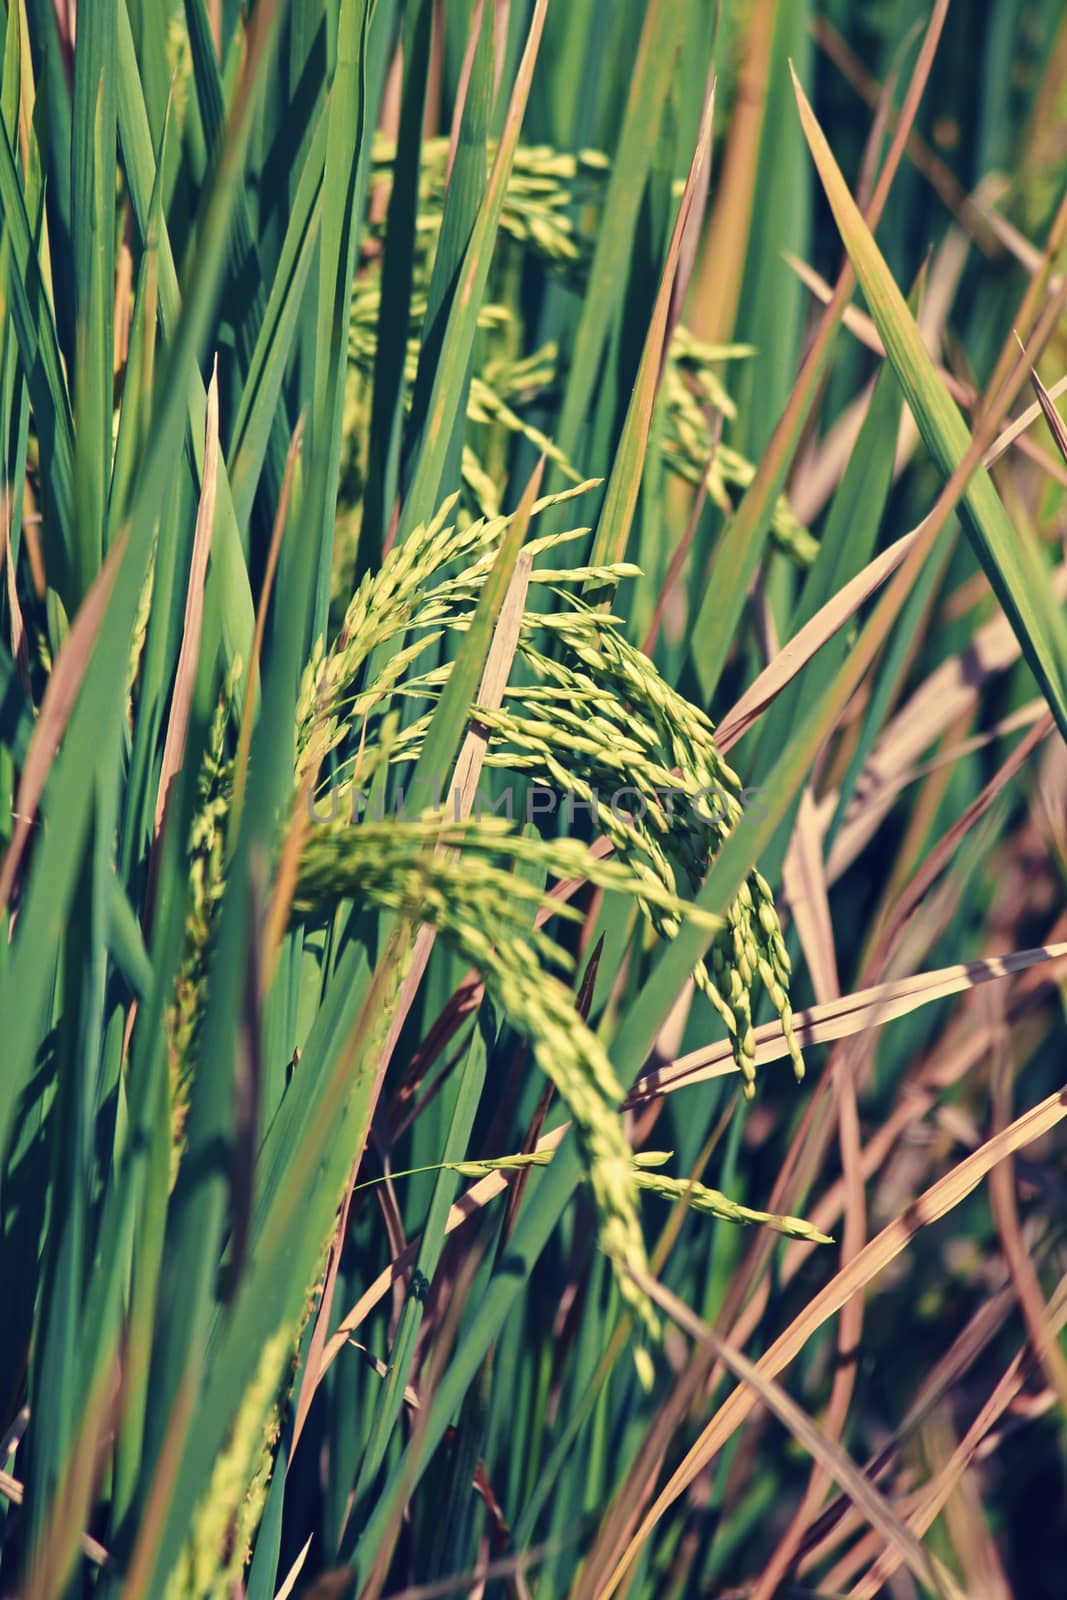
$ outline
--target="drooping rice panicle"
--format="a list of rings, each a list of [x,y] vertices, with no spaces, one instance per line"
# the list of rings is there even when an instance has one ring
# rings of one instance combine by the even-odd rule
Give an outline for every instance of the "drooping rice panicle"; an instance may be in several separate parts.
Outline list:
[[[624,1263],[645,1260],[628,1147],[617,1108],[623,1094],[601,1042],[579,1017],[570,990],[550,969],[568,962],[550,936],[530,925],[537,906],[553,904],[542,889],[498,864],[500,860],[534,864],[559,876],[584,875],[608,888],[635,891],[634,879],[621,862],[599,861],[575,840],[542,840],[515,834],[504,818],[471,819],[458,825],[439,812],[418,818],[353,824],[344,815],[311,831],[304,854],[293,907],[295,915],[326,914],[342,897],[378,905],[433,927],[480,970],[491,992],[513,1025],[529,1038],[539,1066],[554,1083],[573,1116],[597,1202],[604,1249]],[[621,1291],[653,1331],[657,1321],[650,1305],[623,1272],[618,1279]],[[660,902],[677,917],[687,908],[664,893]]]
[[[663,897],[691,896],[741,815],[741,780],[717,752],[712,721],[663,679],[649,658],[626,639],[617,619],[559,587],[564,579],[583,581],[591,569],[534,569],[534,580],[549,584],[559,608],[528,613],[520,630],[518,654],[536,681],[516,681],[505,694],[503,707],[483,709],[479,719],[490,734],[486,764],[521,774],[562,797],[562,832],[570,832],[578,806],[591,813],[633,875],[638,902],[660,937],[673,938],[679,926]],[[463,629],[491,566],[508,519],[484,519],[463,529],[447,528],[441,514],[391,554],[376,577],[364,580],[349,606],[339,640],[330,653],[319,653],[305,679],[297,777],[343,743],[368,714],[392,695],[435,698],[447,677],[447,668],[406,677],[406,670],[443,628]],[[705,961],[698,962],[692,975],[726,1025],[747,1096],[754,1088],[753,990],[761,983],[780,1018],[798,1078],[804,1067],[794,1036],[788,995],[789,963],[768,885],[754,872],[734,901]],[[369,684],[355,687],[361,667],[375,645],[406,630],[414,636]],[[397,740],[393,760],[414,760],[426,719],[410,724]],[[530,553],[549,556],[575,536],[573,530],[529,542]],[[608,583],[630,569],[599,569]]]
[[[251,1554],[251,1540],[259,1524],[268,1491],[280,1424],[275,1402],[287,1360],[293,1353],[293,1332],[282,1327],[263,1346],[257,1370],[233,1422],[227,1446],[217,1460],[211,1478],[195,1514],[186,1545],[168,1583],[165,1600],[213,1600],[237,1584]]]
[[[754,478],[755,466],[727,441],[714,441],[710,418],[717,413],[729,422],[737,412],[720,372],[725,364],[753,356],[752,345],[709,344],[679,323],[672,335],[659,398],[664,464],[694,486],[706,480],[708,497],[727,515],[732,507],[729,491],[746,489]],[[580,280],[589,265],[589,240],[572,222],[582,204],[598,191],[611,164],[597,152],[563,153],[542,146],[518,147],[500,223],[506,245],[517,252],[530,251],[551,271]],[[521,434],[574,478],[579,475],[546,431],[524,416],[524,407],[542,403],[565,379],[555,342],[523,355],[516,307],[488,302],[478,312],[486,354],[472,373],[467,402],[469,424]],[[342,473],[350,475],[353,457],[369,436],[369,402],[376,357],[380,294],[376,255],[356,285],[352,302],[349,391]],[[414,382],[431,270],[442,220],[448,140],[435,140],[423,146],[414,284],[404,371],[407,400]],[[799,566],[809,566],[818,547],[812,535],[797,519],[783,494],[772,511],[770,534],[774,545]],[[493,478],[469,437],[464,443],[463,478],[474,507],[491,517],[500,511]],[[395,154],[388,141],[379,139],[375,147],[376,171],[385,178]],[[342,572],[350,562],[352,539],[345,539],[336,555]],[[506,331],[510,336],[505,342],[492,336]]]
[[[166,1018],[171,1093],[171,1185],[175,1180],[184,1144],[184,1130],[192,1081],[199,1059],[199,1044],[204,1014],[211,939],[217,910],[225,890],[226,823],[232,803],[233,759],[227,748],[227,725],[231,717],[237,672],[231,673],[213,716],[197,780],[197,795],[187,851],[190,903],[186,926],[185,945],[176,980],[174,999]]]

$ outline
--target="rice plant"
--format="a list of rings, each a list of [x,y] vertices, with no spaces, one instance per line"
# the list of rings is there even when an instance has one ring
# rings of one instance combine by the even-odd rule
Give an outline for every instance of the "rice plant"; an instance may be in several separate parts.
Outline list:
[[[0,72],[0,509],[3,521],[0,1184],[0,1569],[4,1595],[123,1597],[535,1596],[1058,1593],[1067,1380],[1061,1194],[1067,635],[1062,537],[1067,441],[1060,413],[1067,232],[1063,139],[1067,28],[1055,0],[993,0],[979,38],[967,5],[785,0],[493,0],[4,0]]]

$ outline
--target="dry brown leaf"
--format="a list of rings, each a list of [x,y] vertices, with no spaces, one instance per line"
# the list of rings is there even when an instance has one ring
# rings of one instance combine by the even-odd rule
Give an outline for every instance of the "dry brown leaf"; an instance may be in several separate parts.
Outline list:
[[[1053,439],[1061,456],[1067,463],[1067,429],[1053,402],[1054,396],[1043,385],[1036,371],[1031,368],[1031,381],[1038,398],[1038,403],[1047,423]]]
[[[1048,962],[1067,958],[1067,942],[978,962],[959,965],[882,985],[823,1007],[814,1007],[794,1015],[794,1027],[803,1045],[844,1037],[904,1014],[929,1001]],[[632,1107],[663,1093],[736,1070],[728,1041],[689,1055],[639,1080],[626,1103]],[[354,1332],[415,1260],[419,1240],[412,1240],[402,1256],[392,1262],[364,1292],[324,1348],[319,1381]],[[497,1171],[476,1182],[451,1208],[444,1230],[449,1235],[508,1188],[512,1174]],[[785,1057],[788,1052],[778,1023],[757,1029],[757,1064]],[[539,1152],[557,1148],[570,1127],[565,1123],[539,1138],[536,1148]]]
[[[459,143],[463,116],[483,21],[485,0],[477,0],[470,18],[468,37],[461,64],[451,123],[444,177],[446,192],[450,181]]]
[[[1061,1408],[1067,1416],[1067,1362],[1055,1336],[1036,1269],[1022,1231],[1017,1198],[1015,1165],[1011,1158],[1002,1163],[990,1177],[990,1203],[1002,1249],[1033,1351],[1042,1367],[1049,1387],[1056,1393]],[[1018,1067],[1013,1057],[1002,996],[995,989],[985,995],[993,1036],[991,1080],[994,1130],[1007,1125],[1011,1117],[1013,1080]]]
[[[207,396],[205,442],[200,497],[195,527],[181,643],[161,766],[154,816],[153,847],[159,841],[168,808],[171,785],[184,763],[185,749],[200,652],[206,574],[214,524],[219,452],[218,425],[218,361],[216,355]]]
[[[1052,731],[1054,723],[1051,713],[1047,712],[1019,743],[982,791],[949,828],[936,845],[926,856],[921,866],[894,905],[879,939],[876,953],[871,957],[873,970],[880,970],[892,958],[906,925],[933,884],[946,867],[960,844],[986,814],[1004,788],[1011,782],[1037,747]]]
[[[1067,942],[965,963],[876,985],[829,1003],[808,1008],[793,1014],[794,1031],[801,1047],[828,1042],[876,1027],[934,1001],[1042,963],[1067,957]],[[729,1041],[719,1041],[680,1058],[638,1080],[625,1103],[630,1107],[684,1084],[690,1085],[728,1074],[736,1070]],[[780,1023],[775,1021],[756,1028],[756,1066],[783,1058],[788,1052]]]
[[[835,482],[831,462],[840,456],[842,438],[849,430],[855,436],[866,407],[860,399],[842,417],[840,434],[833,430],[814,459],[806,464],[804,476],[794,497],[794,508],[802,521],[811,520],[821,509]],[[1062,482],[1066,480],[1058,464],[1024,436],[1043,409],[1036,401],[1000,433],[986,461],[987,466],[1000,457],[1010,445],[1018,444],[1021,451],[1035,459]],[[864,346],[883,359],[885,351],[873,320],[855,307],[849,307],[844,318],[845,325]],[[811,266],[786,250],[783,258],[808,289],[824,304],[829,303],[833,292],[830,285]],[[978,391],[941,365],[937,365],[937,372],[948,392],[967,409],[974,410],[981,400]],[[1067,390],[1066,375],[1047,392],[1052,400]],[[904,452],[899,450],[894,471],[898,473],[904,461]],[[829,447],[832,451],[830,460],[822,461],[822,450]],[[862,406],[859,416],[854,409]]]
[[[920,1536],[930,1527],[991,1429],[1021,1392],[1026,1376],[1025,1352],[1019,1352],[1007,1369],[944,1468],[921,1492],[908,1518],[909,1527]],[[893,1551],[885,1551],[861,1582],[853,1590],[849,1600],[875,1600],[898,1565]],[[1061,1284],[1049,1307],[1050,1325],[1057,1333],[1067,1321],[1067,1278]],[[833,1581],[834,1574],[829,1574],[827,1582]]]
[[[450,792],[457,820],[470,816],[488,747],[489,731],[477,719],[477,707],[495,711],[501,706],[518,644],[532,568],[532,557],[527,551],[519,555],[511,582],[503,602],[476,699],[472,725],[466,734],[455,767]],[[539,481],[544,461],[543,457],[537,475]]]
[[[25,1492],[23,1483],[8,1472],[0,1468],[0,1491],[15,1507],[23,1504]],[[83,1533],[80,1537],[81,1548],[86,1557],[97,1566],[106,1567],[110,1561],[109,1553],[102,1544],[87,1533]]]
[[[294,1561],[283,1583],[275,1596],[275,1600],[288,1600],[293,1593],[308,1556],[314,1535],[310,1534]]]
[[[822,852],[822,836],[810,784],[803,791],[793,832],[783,868],[783,889],[802,949],[818,1003],[831,1004],[840,997],[840,988]]]
[[[756,173],[767,88],[774,19],[774,0],[759,0],[749,11],[739,53],[734,110],[730,119],[720,175],[691,299],[693,330],[699,338],[712,343],[731,339],[742,285],[756,183]]]
[[[708,1346],[741,1386],[735,1393],[748,1391],[772,1413],[812,1457],[838,1482],[871,1525],[921,1582],[961,1600],[961,1593],[950,1574],[923,1547],[875,1485],[837,1443],[829,1438],[771,1376],[716,1334],[677,1297],[646,1272],[627,1265],[626,1270],[657,1305],[696,1342]],[[608,1595],[614,1586],[600,1592]]]
[[[791,847],[801,903],[791,908],[810,969],[813,952],[817,963],[812,973],[817,999],[825,1003],[838,999],[840,994],[819,832],[810,790],[805,791]],[[840,1267],[845,1267],[866,1244],[868,1235],[863,1153],[856,1092],[857,1076],[870,1036],[860,1036],[860,1050],[843,1046],[833,1052],[828,1068],[832,1075],[842,1173],[844,1224],[840,1254]],[[862,1343],[864,1308],[862,1297],[857,1296],[841,1311],[836,1332],[837,1362],[822,1431],[826,1439],[839,1446],[844,1432],[856,1382],[857,1364],[854,1355]],[[752,1600],[772,1600],[793,1566],[808,1528],[823,1502],[834,1473],[816,1458],[804,1496],[781,1540],[765,1564]],[[812,1165],[821,1142],[817,1135],[811,1146]]]
[[[1013,733],[1030,728],[1047,715],[1047,704],[1042,696],[1036,696],[1015,711],[993,722],[982,731],[954,742],[940,744],[935,755],[901,772],[888,786],[897,795],[940,769],[953,766],[966,757]],[[818,824],[824,835],[836,809],[838,794],[834,789],[821,796],[816,808]],[[1058,749],[1066,749],[1059,740]]]
[[[774,1378],[793,1360],[815,1331],[865,1287],[905,1248],[918,1229],[933,1223],[961,1203],[1000,1160],[1048,1133],[1067,1115],[1067,1091],[1061,1090],[1050,1096],[985,1143],[932,1186],[900,1216],[887,1226],[807,1304],[802,1312],[774,1342],[756,1365],[763,1376]],[[756,1402],[751,1393],[738,1388],[727,1398],[658,1496],[603,1592],[605,1599],[617,1588],[659,1519],[699,1475],[752,1411]]]
[[[930,522],[929,517],[875,558],[835,594],[783,647],[722,719],[715,737],[724,754],[745,734],[771,702],[803,668],[829,638],[838,632],[904,561]],[[987,674],[1001,670],[1018,658],[1019,648],[1007,619],[998,615],[980,631],[970,649],[980,652]],[[984,457],[984,466],[991,466],[1020,431],[1025,419],[1034,420],[1040,411],[1036,405],[1016,423],[1005,429]],[[1051,577],[1055,596],[1061,600],[1067,597],[1067,566],[1060,566]],[[969,651],[961,658],[953,658],[938,671],[948,680],[960,676],[960,664],[970,659]],[[1050,392],[1067,389],[1067,377]],[[947,716],[936,732],[954,718]]]
[[[789,501],[796,517],[805,526],[813,525],[838,486],[855,447],[874,394],[875,381],[871,378],[842,410],[819,439],[811,441],[798,460],[789,484]],[[848,307],[845,314],[845,324],[849,326],[849,315],[853,308]]]
[[[723,718],[716,733],[717,744],[724,755],[748,731],[766,708],[828,640],[846,624],[866,600],[900,567],[919,540],[926,522],[897,541],[873,560],[835,594],[783,647]]]
[[[1008,619],[999,613],[977,631],[969,648],[945,661],[925,680],[883,730],[863,768],[826,862],[831,884],[853,863],[895,802],[901,778],[946,729],[977,704],[982,688],[995,676],[1007,670],[1019,659],[1020,647]],[[1050,575],[1051,592],[1057,600],[1067,599],[1067,564],[1063,564]]]
[[[125,533],[117,539],[102,564],[72,622],[49,675],[40,710],[30,739],[14,805],[12,834],[0,873],[0,907],[7,907],[43,790],[85,675],[110,596],[112,585],[126,547]]]
[[[7,595],[10,615],[10,639],[11,653],[24,686],[29,687],[27,636],[20,602],[17,590],[16,575],[11,543],[11,501],[9,491],[4,486],[0,491],[0,519],[3,523],[4,545],[0,553],[0,558],[5,562]]]

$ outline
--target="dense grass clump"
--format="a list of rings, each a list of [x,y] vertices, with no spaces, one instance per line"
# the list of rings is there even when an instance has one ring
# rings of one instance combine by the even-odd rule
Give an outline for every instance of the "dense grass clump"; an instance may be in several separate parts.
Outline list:
[[[2,449],[0,1106],[0,1568],[4,1593],[29,1597],[615,1596],[1054,1593],[1060,1557],[1033,1532],[1047,1484],[1062,1485],[1067,1373],[1059,1197],[1067,639],[1062,541],[1067,437],[1059,412],[1067,273],[1063,115],[1067,27],[1054,0],[995,0],[979,33],[963,4],[541,0],[8,0],[0,9],[0,445]]]

